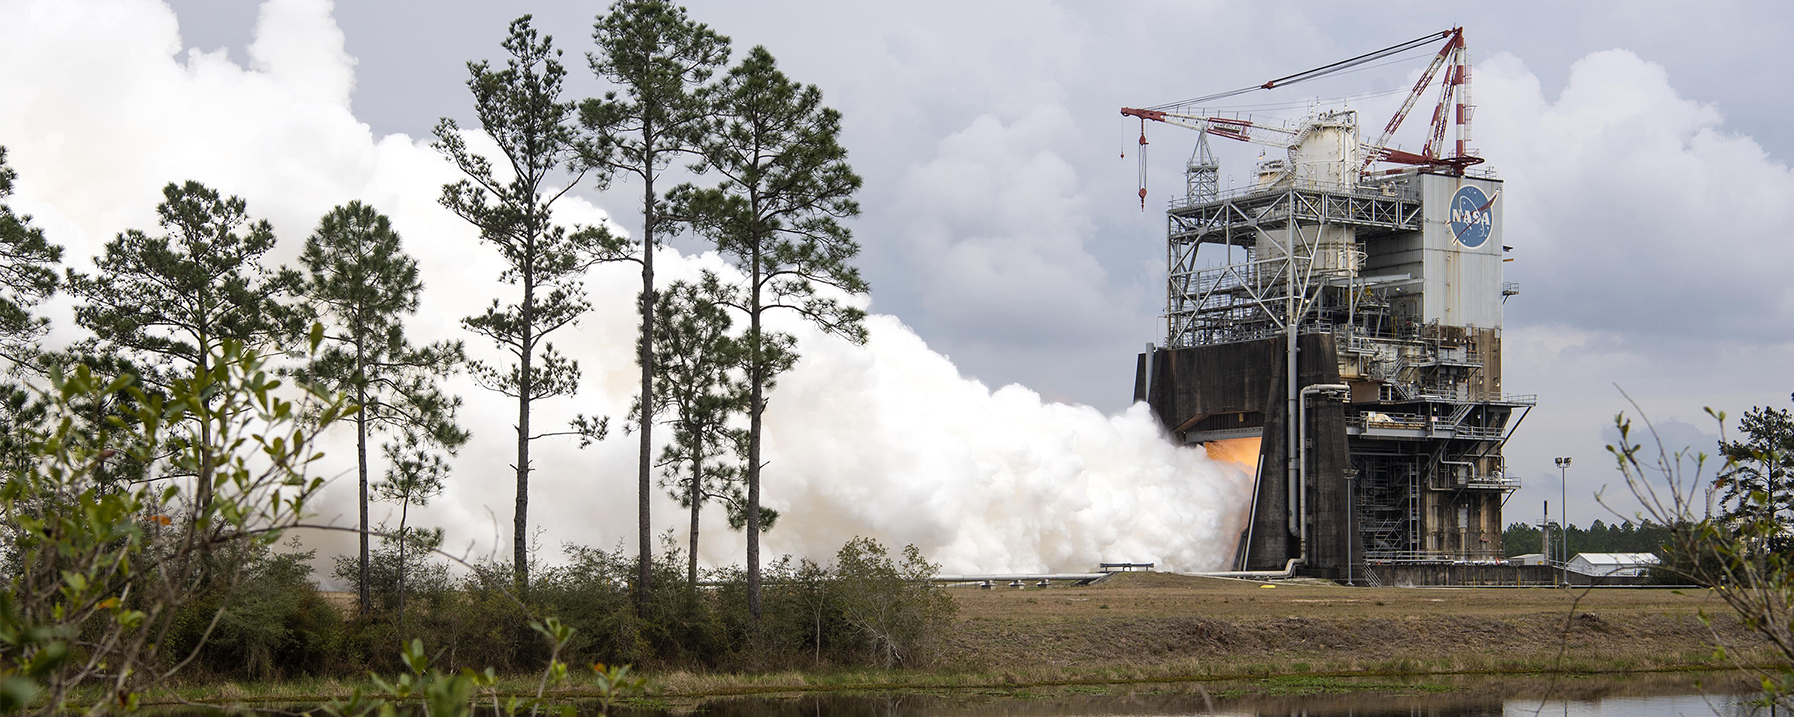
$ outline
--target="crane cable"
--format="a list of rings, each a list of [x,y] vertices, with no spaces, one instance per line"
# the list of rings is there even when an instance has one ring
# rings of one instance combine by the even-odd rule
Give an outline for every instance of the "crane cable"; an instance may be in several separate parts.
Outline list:
[[[1138,161],[1139,166],[1138,170],[1139,194],[1142,212],[1144,212],[1147,193],[1146,183],[1147,179],[1147,142],[1145,127],[1145,118],[1140,118],[1140,125]]]
[[[1148,108],[1157,111],[1167,111],[1182,107],[1202,104],[1255,91],[1279,88],[1345,71],[1446,38],[1452,34],[1453,30],[1445,30],[1379,50],[1305,71],[1270,80],[1260,85],[1249,86],[1214,94],[1160,105]]]

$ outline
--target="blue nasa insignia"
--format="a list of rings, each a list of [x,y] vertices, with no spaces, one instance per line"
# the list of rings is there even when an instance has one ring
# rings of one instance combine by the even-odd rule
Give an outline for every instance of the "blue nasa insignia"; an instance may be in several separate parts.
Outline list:
[[[1481,189],[1472,185],[1467,185],[1460,188],[1453,196],[1450,206],[1449,226],[1456,241],[1469,248],[1477,248],[1488,240],[1492,227],[1492,215],[1491,210],[1493,202]]]

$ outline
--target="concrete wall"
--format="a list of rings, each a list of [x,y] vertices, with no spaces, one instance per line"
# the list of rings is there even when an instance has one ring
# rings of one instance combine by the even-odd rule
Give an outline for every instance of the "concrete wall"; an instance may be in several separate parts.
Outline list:
[[[1418,564],[1399,565],[1372,565],[1367,567],[1374,573],[1381,585],[1388,587],[1415,586],[1510,586],[1537,587],[1558,585],[1565,574],[1561,568],[1543,565]],[[1629,578],[1614,576],[1597,578],[1572,572],[1568,574],[1570,584],[1577,586],[1610,586],[1643,585],[1648,580],[1647,576]],[[1368,578],[1363,572],[1366,567],[1360,566],[1355,571],[1353,583],[1366,586]]]
[[[1289,559],[1300,556],[1299,530],[1290,531],[1287,449],[1286,338],[1231,344],[1158,350],[1144,363],[1151,380],[1136,380],[1136,387],[1168,430],[1186,429],[1209,417],[1230,414],[1257,414],[1263,422],[1256,511],[1251,519],[1252,542],[1248,547],[1247,569],[1281,569]],[[1325,576],[1343,575],[1346,562],[1357,559],[1357,548],[1348,531],[1347,496],[1343,470],[1349,466],[1344,421],[1344,406],[1338,402],[1314,399],[1309,409],[1310,574]],[[1305,334],[1298,339],[1298,385],[1339,383],[1337,351],[1332,334]]]

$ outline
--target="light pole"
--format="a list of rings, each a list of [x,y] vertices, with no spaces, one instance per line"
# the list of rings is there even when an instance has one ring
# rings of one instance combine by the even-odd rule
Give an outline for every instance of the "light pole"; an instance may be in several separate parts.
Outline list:
[[[1567,469],[1572,462],[1572,457],[1557,457],[1555,461],[1560,470],[1560,514],[1563,518],[1561,529],[1562,537],[1561,565],[1564,585],[1569,583],[1567,572],[1569,526],[1567,518]]]

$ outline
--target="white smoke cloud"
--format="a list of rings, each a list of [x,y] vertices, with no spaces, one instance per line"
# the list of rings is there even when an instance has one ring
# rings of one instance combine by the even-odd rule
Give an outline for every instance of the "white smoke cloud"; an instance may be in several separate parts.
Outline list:
[[[292,257],[318,217],[334,205],[360,198],[389,214],[420,263],[428,288],[411,333],[419,341],[464,337],[476,353],[492,352],[459,330],[458,322],[498,293],[496,256],[434,199],[453,173],[422,140],[400,135],[375,137],[349,109],[354,65],[326,0],[271,0],[263,5],[247,69],[220,53],[183,52],[174,14],[150,0],[0,4],[0,136],[21,176],[15,202],[69,250],[69,264],[85,270],[106,240],[126,227],[151,228],[162,184],[191,178],[247,199],[252,215],[270,218],[283,240],[278,259]],[[965,377],[894,317],[874,315],[870,343],[860,348],[791,323],[805,357],[774,393],[768,415],[766,501],[786,516],[767,539],[770,550],[825,558],[847,538],[866,534],[894,543],[915,543],[950,570],[1087,570],[1100,560],[1150,561],[1181,569],[1217,568],[1232,555],[1250,485],[1242,471],[1166,441],[1143,407],[1107,416],[1091,408],[1050,403],[1018,385],[993,391]],[[537,443],[531,517],[550,552],[562,541],[604,546],[633,533],[636,443],[618,436],[587,451],[551,440]],[[459,455],[450,487],[415,519],[448,528],[451,544],[506,555],[512,496],[513,405],[460,377],[449,385],[467,400],[464,415],[476,437]],[[555,342],[586,369],[579,398],[543,404],[536,426],[553,425],[578,412],[621,415],[638,377],[629,355],[636,283],[630,266],[596,269],[587,280],[595,312]],[[713,564],[738,561],[741,542],[712,511],[703,558]],[[353,484],[345,478],[329,487],[319,507],[325,519],[347,526],[353,513]],[[715,255],[685,256],[668,249],[658,258],[669,280],[722,265]],[[327,441],[336,476],[349,477],[352,438],[342,431]],[[562,206],[568,221],[607,222],[601,207],[575,196]],[[677,505],[663,497],[654,504],[659,528],[684,525]],[[63,304],[56,340],[77,337]],[[327,537],[307,538],[327,550],[347,544]]]

